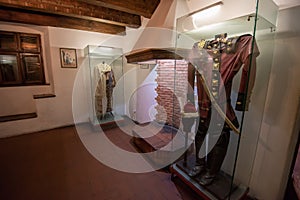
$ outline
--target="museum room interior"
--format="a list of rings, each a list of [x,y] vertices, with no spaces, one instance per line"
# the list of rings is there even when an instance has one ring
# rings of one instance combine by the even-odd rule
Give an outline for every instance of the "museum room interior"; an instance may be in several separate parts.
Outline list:
[[[298,157],[300,125],[300,57],[298,53],[300,41],[300,0],[207,0],[124,0],[120,1],[106,0],[26,0],[0,0],[0,166],[0,199],[156,199],[185,200],[208,199],[232,199],[286,200],[300,199],[300,155]]]

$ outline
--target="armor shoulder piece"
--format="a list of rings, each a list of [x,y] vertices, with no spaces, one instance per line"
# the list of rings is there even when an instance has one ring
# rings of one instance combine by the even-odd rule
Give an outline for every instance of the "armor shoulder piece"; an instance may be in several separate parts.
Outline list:
[[[235,53],[236,51],[238,41],[240,37],[241,36],[235,36],[237,37],[232,37],[227,39],[226,46],[226,53],[230,54],[231,53]]]
[[[238,42],[244,37],[250,37],[248,36],[252,37],[252,35],[250,34],[244,34],[244,35],[232,37],[227,39],[226,48],[226,53],[235,53],[237,48]]]

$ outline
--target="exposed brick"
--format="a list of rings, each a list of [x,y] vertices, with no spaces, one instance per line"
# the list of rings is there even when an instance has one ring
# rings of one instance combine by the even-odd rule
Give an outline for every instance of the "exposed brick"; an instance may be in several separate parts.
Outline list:
[[[180,112],[181,110],[178,97],[185,101],[186,97],[187,85],[187,63],[179,63],[176,67],[176,72],[174,63],[168,62],[161,62],[157,69],[157,73],[158,75],[156,79],[158,84],[156,90],[158,95],[156,98],[159,106],[156,108],[158,112],[155,118],[159,121],[166,119],[166,123],[174,126],[179,127],[181,116]],[[159,109],[163,107],[167,115],[167,116]]]

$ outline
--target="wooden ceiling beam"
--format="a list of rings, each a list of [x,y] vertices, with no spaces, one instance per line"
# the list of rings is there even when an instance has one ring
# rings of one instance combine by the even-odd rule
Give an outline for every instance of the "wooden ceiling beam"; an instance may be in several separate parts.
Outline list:
[[[52,14],[47,13],[47,14],[44,13],[25,10],[0,6],[0,21],[13,22],[31,24],[35,25],[48,26],[67,28],[74,29],[89,31],[104,33],[108,34],[125,35],[126,27],[117,25],[104,23],[95,21],[65,16]]]
[[[156,9],[160,2],[160,0],[122,0],[118,1],[114,0],[77,0],[77,1],[90,3],[91,4],[105,7],[130,13],[143,16],[147,18],[151,18],[152,15]]]
[[[181,56],[176,54],[174,49],[168,48],[170,49],[158,49],[152,48],[154,49],[149,48],[151,49],[147,49],[134,52],[129,54],[125,56],[127,60],[127,63],[135,63],[149,61],[153,60],[168,59],[182,59],[182,57]]]
[[[136,14],[132,14],[125,12],[109,8],[78,1],[74,0],[57,0],[53,1],[45,0],[0,0],[0,5],[3,6],[17,8],[22,9],[31,10],[53,14],[62,15],[84,19],[97,21],[99,22],[108,23],[121,26],[127,26],[133,28],[139,28],[141,25],[141,17]]]

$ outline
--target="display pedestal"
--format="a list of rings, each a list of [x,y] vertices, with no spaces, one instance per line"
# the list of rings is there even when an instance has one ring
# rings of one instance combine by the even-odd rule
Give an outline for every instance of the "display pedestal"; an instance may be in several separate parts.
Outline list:
[[[213,183],[207,186],[202,186],[198,183],[199,181],[199,177],[195,177],[191,178],[188,173],[195,164],[195,156],[189,156],[186,163],[182,160],[174,164],[170,167],[171,175],[172,180],[173,178],[178,177],[204,199],[213,200],[221,200],[226,199],[237,200],[245,198],[248,192],[248,188],[240,185],[238,186],[234,184],[231,187],[231,177],[227,174],[223,172],[219,173]],[[231,194],[229,193],[231,189]]]

